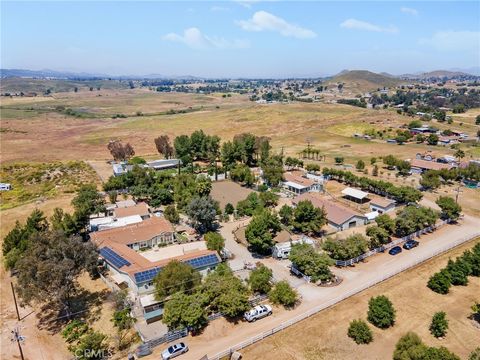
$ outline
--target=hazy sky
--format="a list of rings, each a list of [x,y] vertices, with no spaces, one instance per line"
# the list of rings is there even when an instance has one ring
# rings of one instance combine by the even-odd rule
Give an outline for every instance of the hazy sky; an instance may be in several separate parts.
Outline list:
[[[345,69],[365,69],[396,74],[441,69],[480,67],[480,2],[440,1],[311,2],[288,1],[170,2],[91,2],[11,2],[1,1],[1,68],[47,69],[118,74],[149,74],[245,77],[315,76],[335,73]]]

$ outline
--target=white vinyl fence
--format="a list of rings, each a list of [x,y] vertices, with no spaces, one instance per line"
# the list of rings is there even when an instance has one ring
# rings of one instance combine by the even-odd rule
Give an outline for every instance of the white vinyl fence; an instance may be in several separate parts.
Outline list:
[[[366,284],[350,290],[344,294],[329,301],[313,308],[295,317],[268,331],[259,334],[250,338],[245,341],[235,345],[207,359],[211,360],[219,360],[228,357],[236,351],[240,350],[253,344],[284,329],[301,321],[346,299],[381,282],[382,282],[399,273],[416,266],[425,261],[437,255],[447,251],[468,241],[480,236],[480,232],[464,237],[437,250],[423,257],[410,264],[389,273],[384,274],[381,278],[373,280]]]

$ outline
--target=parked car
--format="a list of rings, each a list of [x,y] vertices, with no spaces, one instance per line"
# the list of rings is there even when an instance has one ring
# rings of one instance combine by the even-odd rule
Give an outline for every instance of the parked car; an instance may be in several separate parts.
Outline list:
[[[260,305],[256,306],[252,309],[246,312],[245,311],[244,318],[249,322],[253,322],[264,317],[268,316],[272,314],[272,310],[271,306],[267,305]]]
[[[176,357],[187,352],[188,352],[189,348],[188,347],[185,343],[181,342],[180,342],[169,347],[162,352],[162,359],[165,360],[171,359]]]
[[[400,246],[396,246],[394,247],[389,250],[389,254],[392,255],[396,255],[402,252],[402,248]]]
[[[403,246],[404,249],[409,250],[419,245],[419,242],[415,240],[410,240],[406,242]]]
[[[142,344],[136,349],[135,353],[138,358],[146,356],[152,354],[152,351],[149,345],[147,344]]]

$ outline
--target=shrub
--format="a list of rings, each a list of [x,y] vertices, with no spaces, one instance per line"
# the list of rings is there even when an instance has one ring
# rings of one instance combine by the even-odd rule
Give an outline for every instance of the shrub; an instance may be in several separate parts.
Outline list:
[[[298,298],[298,293],[291,287],[287,281],[283,280],[275,284],[274,288],[270,291],[269,296],[270,301],[275,304],[281,304],[287,307],[291,307],[297,302]]]
[[[220,253],[220,251],[224,248],[225,244],[225,240],[222,236],[221,234],[214,232],[209,232],[205,234],[204,238],[206,242],[207,248],[207,249],[216,251]]]
[[[395,310],[390,300],[385,295],[381,295],[370,299],[369,304],[369,308],[367,316],[368,321],[377,327],[384,329],[389,327],[393,325],[395,321]]]
[[[468,359],[471,360],[480,360],[480,347],[478,347],[471,353],[470,354]]]
[[[438,312],[434,314],[434,315],[429,329],[432,335],[437,338],[445,336],[448,328],[448,321],[446,318],[446,313],[444,312]]]
[[[439,272],[438,272],[431,276],[428,282],[427,286],[433,291],[440,294],[447,294],[451,285],[451,279],[449,274],[447,270],[443,270]]]
[[[371,330],[366,322],[360,319],[358,320],[353,320],[350,324],[348,331],[348,336],[354,340],[358,344],[368,344],[373,340],[373,336]]]

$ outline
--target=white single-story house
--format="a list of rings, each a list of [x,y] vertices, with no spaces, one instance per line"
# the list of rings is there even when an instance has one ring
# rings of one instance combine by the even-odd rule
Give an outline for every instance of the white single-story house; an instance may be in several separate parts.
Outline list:
[[[352,209],[346,207],[337,202],[333,201],[321,196],[319,193],[306,193],[295,197],[292,202],[296,206],[300,201],[307,200],[311,201],[314,206],[318,208],[322,208],[325,210],[327,217],[327,221],[329,225],[338,231],[342,231],[354,227],[366,224],[369,220],[365,216]]]
[[[284,174],[283,187],[289,191],[295,194],[302,194],[307,192],[316,191],[320,191],[322,186],[320,182],[308,177],[299,171],[293,172],[288,172]]]
[[[370,202],[370,209],[379,213],[380,214],[387,213],[392,211],[395,209],[396,203],[394,200],[382,197],[374,197]]]
[[[113,172],[114,176],[119,176],[125,174],[133,169],[133,165],[131,165],[124,163],[114,163],[112,164]]]

